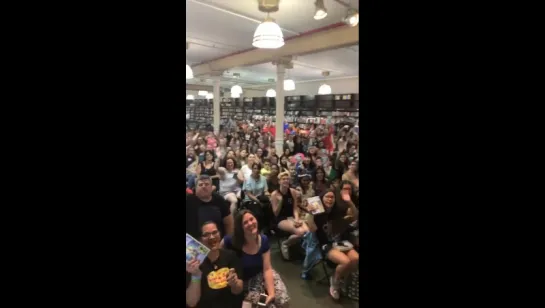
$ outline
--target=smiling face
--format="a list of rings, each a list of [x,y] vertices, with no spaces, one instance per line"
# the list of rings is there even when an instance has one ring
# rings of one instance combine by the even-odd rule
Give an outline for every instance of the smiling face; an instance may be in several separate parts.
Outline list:
[[[316,172],[316,176],[317,180],[324,180],[325,176],[325,172],[324,174],[323,170],[319,169]]]
[[[205,160],[208,162],[212,161],[213,159],[214,158],[212,153],[207,151],[205,154]]]
[[[285,188],[289,188],[289,177],[287,174],[280,177],[279,181],[281,186]]]
[[[357,170],[357,163],[354,161],[350,163],[349,167],[351,171],[356,172]]]
[[[271,165],[271,176],[276,178],[279,173],[279,168],[276,164],[272,164],[274,165]]]
[[[253,154],[249,154],[248,157],[247,161],[248,165],[252,165],[254,163],[255,159],[255,155]]]
[[[290,152],[290,150],[289,149],[285,149],[284,151],[284,155],[289,156]]]
[[[233,159],[230,158],[226,160],[226,167],[228,170],[232,170],[234,167],[234,163]]]
[[[341,162],[345,163],[347,160],[346,154],[345,156],[344,154],[340,156],[339,159]]]
[[[202,226],[201,241],[205,246],[211,250],[220,250],[221,235],[215,223],[209,223]]]
[[[322,199],[322,202],[325,208],[332,208],[335,202],[335,197],[334,193],[330,191],[325,194]]]
[[[242,218],[242,224],[244,232],[247,235],[254,235],[258,233],[258,226],[256,218],[250,213],[246,213]]]
[[[287,157],[285,156],[284,155],[281,159],[281,163],[284,165],[286,165],[288,162],[289,161]]]
[[[252,175],[255,177],[259,176],[261,167],[260,169],[260,167],[259,164],[254,164],[252,167]]]
[[[263,151],[260,147],[259,149],[257,149],[256,153],[258,157],[262,157],[263,155]]]
[[[311,180],[307,177],[305,177],[301,179],[301,186],[305,188],[309,187],[310,181]]]
[[[247,151],[244,149],[240,151],[240,155],[243,159],[244,158],[247,156]]]

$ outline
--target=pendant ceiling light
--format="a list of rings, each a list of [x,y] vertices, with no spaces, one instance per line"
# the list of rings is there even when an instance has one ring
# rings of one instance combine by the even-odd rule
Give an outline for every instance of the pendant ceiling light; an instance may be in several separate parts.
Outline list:
[[[200,96],[206,96],[208,93],[208,91],[200,90],[198,92],[199,97]]]
[[[318,94],[321,95],[331,94],[332,91],[330,86],[324,83],[319,87]],[[324,77],[328,77],[330,73],[328,71],[324,71],[323,73],[322,71],[322,76]]]
[[[214,97],[213,93],[209,93],[206,95],[206,99],[213,99]]]
[[[267,89],[266,96],[267,97],[276,97],[276,91],[273,89],[269,89],[268,91]]]
[[[243,92],[241,87],[238,85],[234,85],[231,89],[231,94],[239,94],[239,95]]]
[[[291,91],[295,90],[295,84],[293,80],[292,79],[288,79],[284,81],[284,90],[287,91]]]
[[[349,9],[346,16],[344,20],[345,23],[350,26],[353,27],[357,26],[359,22],[359,14],[357,10],[350,8],[352,9]]]
[[[187,95],[186,100],[194,100],[194,96],[192,95]]]
[[[320,20],[326,17],[327,15],[327,11],[324,5],[323,0],[316,0],[315,5],[316,9],[314,17],[315,20]]]
[[[330,86],[326,84],[322,84],[319,89],[318,92],[319,95],[322,95],[331,94],[332,91]]]
[[[231,92],[231,97],[234,98],[240,98],[240,94],[239,93],[235,93]]]
[[[284,41],[282,31],[276,22],[271,18],[267,14],[267,18],[260,24],[258,26],[254,34],[253,41],[252,45],[257,48],[268,49],[274,49],[282,47],[284,45]]]

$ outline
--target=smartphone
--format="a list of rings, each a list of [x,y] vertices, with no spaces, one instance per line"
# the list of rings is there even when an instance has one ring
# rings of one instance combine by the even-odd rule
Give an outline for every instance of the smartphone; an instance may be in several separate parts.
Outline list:
[[[265,303],[267,298],[267,294],[260,294],[260,297],[258,302],[258,306],[262,306],[265,307],[266,305]]]

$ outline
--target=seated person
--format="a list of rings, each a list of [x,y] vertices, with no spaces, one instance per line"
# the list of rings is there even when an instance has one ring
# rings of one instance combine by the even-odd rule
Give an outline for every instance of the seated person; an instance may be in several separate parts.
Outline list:
[[[320,214],[309,216],[307,222],[311,231],[315,233],[327,259],[336,264],[335,272],[330,281],[330,295],[335,299],[339,299],[340,295],[339,293],[340,283],[342,279],[348,278],[350,273],[354,272],[358,269],[359,255],[352,247],[345,245],[338,245],[342,240],[347,240],[349,236],[350,224],[353,220],[353,217],[357,217],[358,211],[351,200],[349,192],[345,189],[340,189],[337,194],[332,190],[326,190],[320,197],[324,206],[325,212]]]
[[[219,183],[219,194],[226,200],[230,203],[230,209],[231,213],[235,213],[237,208],[238,198],[240,196],[241,186],[238,180],[237,176],[238,170],[235,169],[235,160],[232,158],[227,158],[225,162],[226,166],[225,168],[222,167],[218,168],[218,174],[220,178]]]
[[[348,170],[342,175],[342,180],[345,181],[350,181],[353,185],[356,191],[359,187],[359,180],[358,163],[357,161],[353,161],[351,162],[350,162]]]
[[[246,179],[243,185],[243,189],[245,194],[244,202],[254,201],[261,204],[261,200],[257,199],[261,196],[268,195],[268,191],[266,178],[260,174],[262,167],[261,163],[255,162],[252,166],[252,171],[251,176]]]
[[[267,295],[266,303],[268,307],[287,307],[289,300],[289,296],[285,286],[280,276],[272,267],[271,261],[269,240],[266,235],[259,233],[258,223],[256,218],[249,210],[243,210],[236,215],[235,228],[235,234],[232,236],[225,236],[223,240],[223,247],[233,250],[240,258],[243,265],[244,281],[244,290],[248,292],[245,296],[245,300],[256,304],[259,299],[259,295],[263,293]]]
[[[197,180],[195,194],[192,195],[186,194],[186,232],[196,238],[200,237],[200,226],[207,221],[214,221],[218,227],[219,231],[223,234],[231,234],[234,232],[233,223],[233,217],[230,211],[228,202],[218,194],[213,193],[214,188],[212,184],[212,181],[208,175],[201,175]]]
[[[316,196],[315,192],[312,186],[311,178],[311,174],[303,174],[298,177],[299,179],[299,187],[298,185],[296,189],[299,193],[301,198],[301,203],[297,204],[302,204],[302,208],[306,210],[307,204],[307,199]],[[304,210],[298,208],[299,212],[299,216],[302,221],[305,221],[306,213]]]
[[[234,252],[230,250],[220,249],[221,235],[215,223],[210,221],[204,223],[201,229],[201,235],[198,240],[211,250],[201,265],[198,260],[194,259],[186,263],[186,305],[190,307],[221,307],[240,308],[242,304],[242,297],[238,296],[243,292],[242,269],[241,262]]]
[[[280,173],[280,169],[278,165],[271,165],[271,172],[267,180],[267,185],[269,194],[271,194],[276,190],[279,188],[279,184],[278,175]]]
[[[277,228],[291,234],[291,236],[281,244],[281,249],[282,257],[287,260],[289,259],[289,246],[294,244],[308,232],[308,228],[299,217],[299,213],[297,197],[299,193],[294,189],[289,187],[289,181],[290,175],[286,171],[278,175],[280,187],[271,194],[271,202],[273,214],[276,218]]]
[[[261,175],[262,175],[266,177],[270,174],[271,170],[271,164],[269,160],[270,159],[264,159],[263,164],[263,168],[261,170]]]

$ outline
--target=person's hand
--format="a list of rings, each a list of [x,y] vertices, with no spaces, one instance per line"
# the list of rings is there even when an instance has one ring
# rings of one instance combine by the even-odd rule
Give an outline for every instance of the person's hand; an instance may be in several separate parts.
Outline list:
[[[231,287],[235,286],[238,279],[238,277],[236,273],[234,268],[231,268],[229,271],[227,278],[227,282],[230,287]]]
[[[267,306],[272,302],[274,301],[274,295],[268,295],[266,301],[265,300],[265,305]]]
[[[196,259],[192,259],[191,261],[187,262],[186,263],[186,271],[192,275],[193,276],[199,276],[199,278],[202,274],[199,267],[200,266],[200,262]]]
[[[294,220],[294,227],[297,228],[301,227],[302,226],[302,222],[298,219]]]
[[[341,191],[341,196],[343,201],[348,202],[352,201],[351,200],[351,198],[350,194],[346,191]]]

